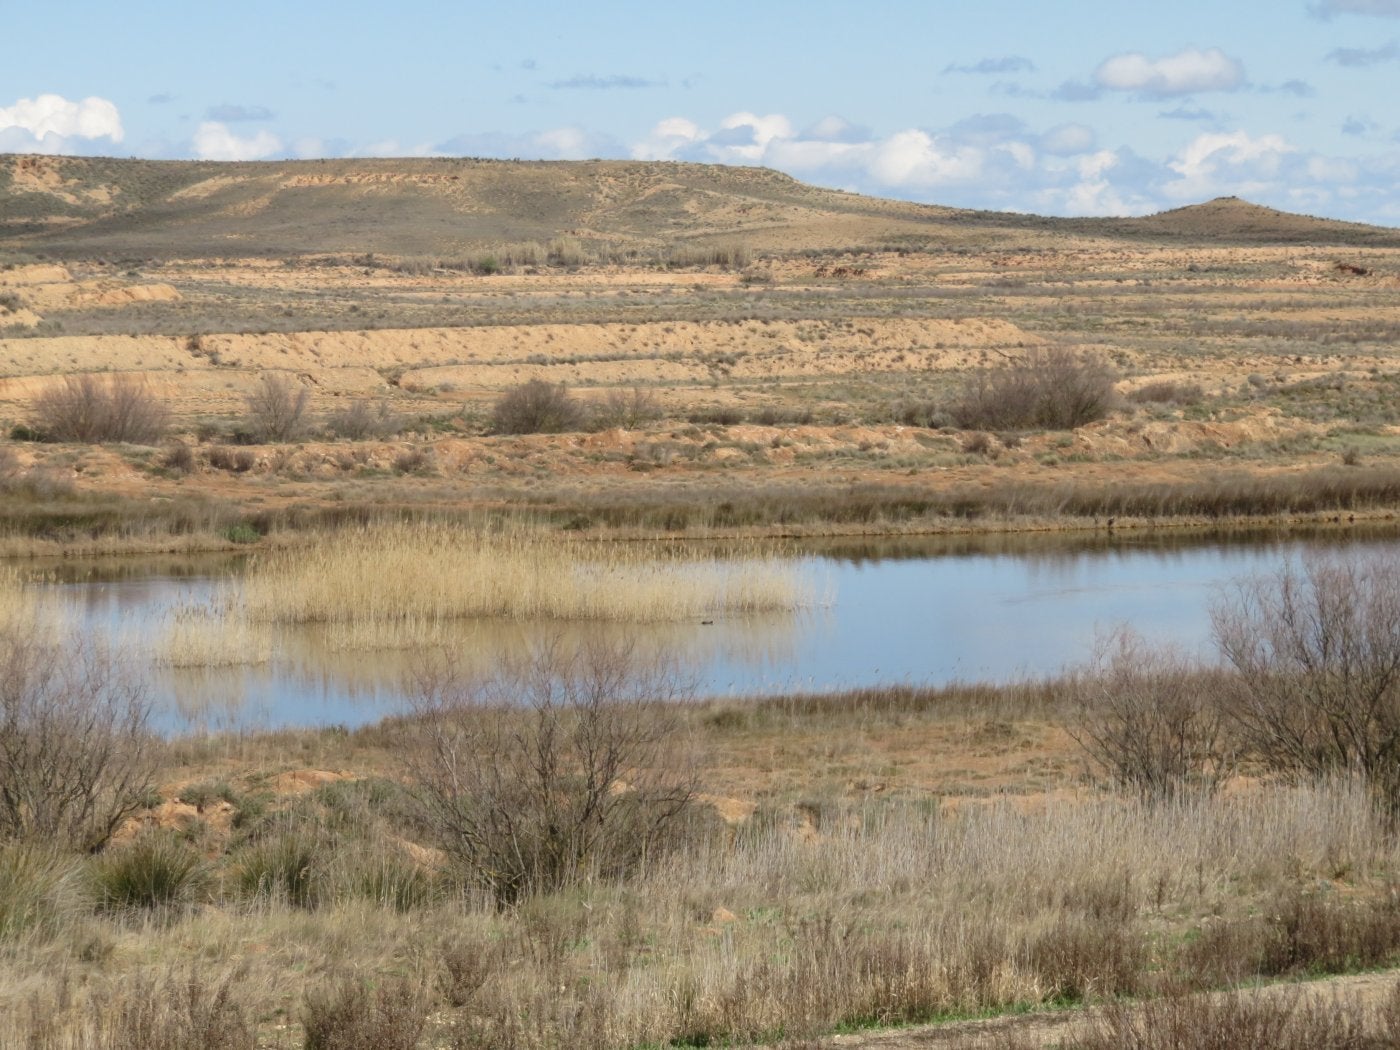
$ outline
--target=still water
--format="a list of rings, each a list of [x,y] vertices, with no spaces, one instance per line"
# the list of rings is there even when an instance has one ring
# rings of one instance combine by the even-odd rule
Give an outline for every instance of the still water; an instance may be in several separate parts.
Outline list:
[[[615,634],[681,659],[704,696],[835,689],[883,683],[939,684],[954,681],[999,681],[1050,674],[1090,659],[1098,639],[1126,625],[1151,642],[1169,644],[1211,659],[1210,608],[1244,575],[1269,572],[1310,552],[1395,553],[1400,530],[1355,529],[1301,535],[1256,532],[1202,537],[1135,535],[1083,538],[1014,537],[808,546],[792,554],[794,569],[809,579],[821,601],[796,615],[650,627],[573,626],[570,635]],[[402,708],[404,677],[416,658],[412,652],[332,652],[315,629],[298,629],[279,636],[275,659],[262,665],[204,670],[154,668],[150,671],[163,725],[169,731],[367,723]],[[82,621],[136,653],[171,605],[205,596],[241,567],[235,560],[205,560],[64,564],[51,585]],[[477,622],[460,624],[452,645],[479,667],[560,631],[557,625]]]

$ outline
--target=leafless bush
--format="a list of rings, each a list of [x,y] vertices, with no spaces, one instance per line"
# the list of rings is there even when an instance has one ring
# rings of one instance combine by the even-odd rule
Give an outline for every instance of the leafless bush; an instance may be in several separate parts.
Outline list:
[[[404,980],[390,981],[372,987],[358,980],[347,978],[331,986],[311,990],[304,998],[303,1017],[306,1050],[414,1050],[426,1026],[429,1006],[423,990]]]
[[[1227,709],[1254,750],[1274,769],[1290,775],[1316,776],[1341,772],[1359,773],[1393,809],[1400,809],[1400,564],[1377,556],[1357,558],[1313,557],[1269,575],[1247,579],[1212,610],[1213,631],[1223,656],[1239,673]]]
[[[144,687],[101,645],[73,636],[54,642],[16,625],[0,629],[0,838],[57,842],[91,851],[102,846],[126,817],[141,807],[153,788],[156,743],[148,732],[149,705]]]
[[[143,381],[128,375],[114,375],[105,382],[92,375],[65,376],[62,386],[45,391],[36,398],[33,410],[35,429],[49,440],[88,443],[123,442],[152,445],[161,438],[169,422],[168,410],[155,397]]]
[[[1234,769],[1233,747],[1226,732],[1225,717],[1217,697],[1220,677],[1173,653],[1149,650],[1131,631],[1118,633],[1103,647],[1095,668],[1079,678],[1082,712],[1071,732],[1083,749],[1119,783],[1148,798],[1170,798],[1188,789],[1213,792]]]
[[[688,763],[677,761],[680,723],[666,705],[684,691],[679,673],[668,664],[640,661],[629,645],[597,642],[567,652],[558,642],[544,646],[485,680],[463,679],[448,662],[419,669],[409,689],[418,734],[410,749],[420,800],[445,849],[465,873],[503,904],[591,877],[623,877],[663,845],[690,807],[694,787]]]
[[[593,424],[600,429],[617,428],[632,429],[660,419],[663,413],[659,400],[653,392],[640,387],[633,387],[627,390],[610,390],[592,405]]]
[[[257,440],[270,443],[293,441],[302,434],[305,424],[305,415],[309,400],[309,392],[306,388],[298,386],[277,373],[264,373],[253,391],[247,397],[249,424]]]
[[[532,380],[507,390],[497,401],[492,410],[491,431],[498,434],[558,433],[580,429],[583,423],[584,409],[562,383],[557,385],[541,380]]]
[[[326,416],[326,425],[332,434],[350,440],[361,440],[391,436],[399,431],[402,425],[389,403],[382,399],[373,403],[365,399],[356,399]]]
[[[1030,349],[1020,360],[980,370],[971,378],[961,397],[950,406],[950,413],[961,429],[996,430],[1033,429],[1073,429],[1105,417],[1113,407],[1115,375],[1109,364],[1097,354],[1056,347]]]

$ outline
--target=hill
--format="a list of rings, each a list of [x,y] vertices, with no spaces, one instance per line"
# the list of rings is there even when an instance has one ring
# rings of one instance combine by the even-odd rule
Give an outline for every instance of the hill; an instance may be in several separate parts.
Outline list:
[[[0,246],[68,258],[102,256],[145,258],[249,257],[351,252],[442,257],[569,235],[620,254],[653,252],[678,244],[741,243],[763,252],[963,244],[987,246],[1060,243],[1066,238],[1140,239],[1196,243],[1400,245],[1400,231],[1284,213],[1230,198],[1135,219],[1066,219],[958,209],[876,198],[810,186],[773,170],[712,165],[621,161],[533,162],[468,159],[373,159],[235,163],[0,155]]]

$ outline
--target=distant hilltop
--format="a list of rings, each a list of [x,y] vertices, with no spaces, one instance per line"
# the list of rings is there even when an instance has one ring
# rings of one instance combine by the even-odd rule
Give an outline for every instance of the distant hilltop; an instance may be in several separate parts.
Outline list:
[[[1296,215],[1229,197],[1140,218],[1073,219],[958,209],[884,199],[810,186],[770,169],[664,162],[603,161],[541,162],[441,158],[236,162],[172,161],[0,154],[0,247],[58,257],[193,258],[359,252],[438,257],[566,237],[588,245],[605,245],[619,259],[676,245],[741,245],[755,253],[944,246],[1014,247],[1099,239],[1214,244],[1400,245],[1400,230]]]

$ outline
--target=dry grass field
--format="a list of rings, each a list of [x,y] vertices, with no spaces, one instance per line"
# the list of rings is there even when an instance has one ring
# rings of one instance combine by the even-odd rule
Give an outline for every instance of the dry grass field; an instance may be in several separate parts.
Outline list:
[[[226,164],[0,156],[0,556],[247,548],[254,570],[149,642],[178,665],[258,663],[283,623],[324,623],[349,649],[388,645],[462,615],[691,622],[717,608],[794,609],[812,599],[751,537],[1143,528],[1393,519],[1400,499],[1400,233],[1217,201],[1137,220],[1070,220],[960,211],[814,189],[768,171],[671,164],[366,161]],[[1399,608],[1379,567],[1321,567],[1297,591],[1342,632],[1344,667],[1313,672],[1247,607],[1226,624],[1232,672],[1125,649],[1125,662],[1044,682],[719,701],[694,700],[665,658],[619,646],[547,649],[486,669],[424,658],[403,683],[412,709],[377,726],[153,740],[128,660],[70,626],[16,571],[0,579],[0,1048],[641,1048],[731,1046],[1383,1047],[1400,1040],[1397,797]],[[724,539],[741,568],[708,573],[691,548],[636,540]],[[1299,701],[1307,717],[1279,719],[1278,697]]]

